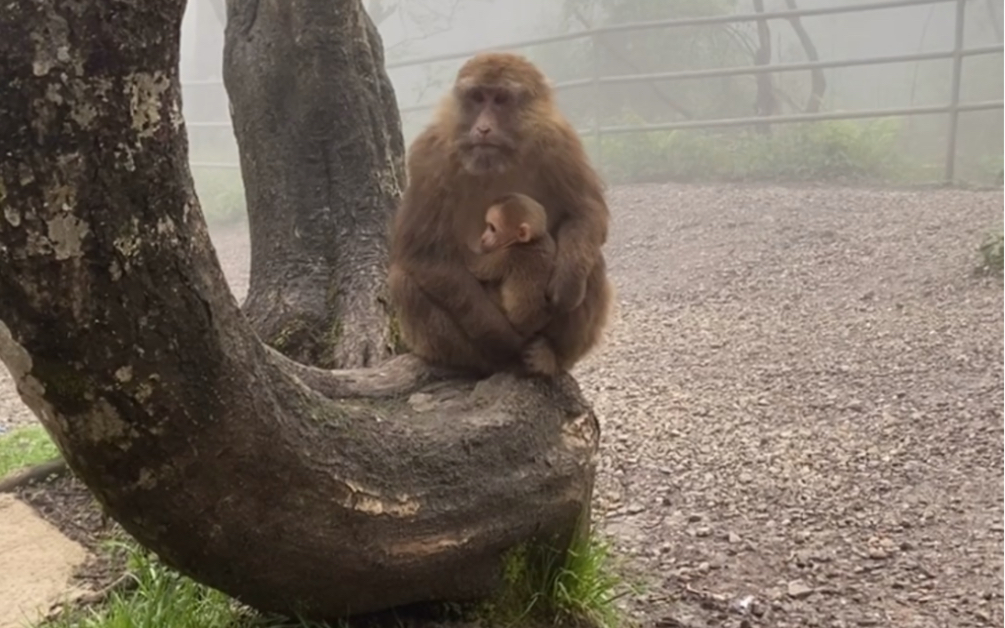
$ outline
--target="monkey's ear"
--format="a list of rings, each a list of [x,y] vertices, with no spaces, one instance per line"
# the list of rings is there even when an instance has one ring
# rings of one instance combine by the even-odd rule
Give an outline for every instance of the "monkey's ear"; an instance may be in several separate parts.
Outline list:
[[[521,223],[517,228],[516,236],[518,241],[522,243],[526,243],[530,241],[531,237],[531,229],[529,223]]]

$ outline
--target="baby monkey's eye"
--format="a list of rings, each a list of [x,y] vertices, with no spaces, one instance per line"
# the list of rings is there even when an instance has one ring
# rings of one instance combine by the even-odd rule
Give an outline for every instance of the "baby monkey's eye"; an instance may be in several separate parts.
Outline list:
[[[488,225],[488,229],[489,231],[494,233],[496,230],[494,224],[490,223]]]
[[[499,92],[494,97],[494,103],[497,105],[502,105],[506,104],[509,100],[509,95],[504,92]]]
[[[476,103],[479,104],[483,103],[485,99],[484,93],[480,90],[474,90],[470,95],[471,100]]]

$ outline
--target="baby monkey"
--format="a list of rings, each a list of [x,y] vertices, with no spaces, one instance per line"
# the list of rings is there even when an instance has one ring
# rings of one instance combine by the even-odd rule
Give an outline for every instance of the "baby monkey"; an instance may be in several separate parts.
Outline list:
[[[547,228],[547,213],[542,205],[528,196],[516,193],[496,198],[485,214],[485,229],[480,238],[479,253],[469,265],[472,274],[481,281],[489,284],[491,298],[499,306],[513,326],[523,337],[528,338],[540,331],[550,322],[552,314],[545,294],[555,263],[556,245]],[[557,359],[547,340],[539,336],[528,345],[524,353],[525,366],[532,373],[554,376],[558,371]]]

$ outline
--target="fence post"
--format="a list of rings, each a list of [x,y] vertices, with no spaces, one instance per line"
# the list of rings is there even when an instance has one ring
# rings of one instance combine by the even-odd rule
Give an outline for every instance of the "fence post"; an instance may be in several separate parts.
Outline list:
[[[966,0],[957,0],[955,16],[955,33],[953,55],[953,65],[949,112],[949,123],[947,136],[947,147],[944,176],[946,183],[951,185],[954,181],[955,175],[955,160],[958,128],[963,52],[965,26],[965,14]]]
[[[595,149],[596,169],[602,172],[603,168],[603,155],[601,130],[601,85],[600,48],[599,35],[594,34],[591,38],[592,52],[594,107],[593,133]]]

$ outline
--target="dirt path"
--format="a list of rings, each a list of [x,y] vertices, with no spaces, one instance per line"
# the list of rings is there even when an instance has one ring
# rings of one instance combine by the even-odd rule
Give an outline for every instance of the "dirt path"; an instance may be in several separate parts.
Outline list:
[[[59,529],[42,519],[31,506],[8,494],[0,494],[0,592],[0,628],[20,628],[44,617],[51,606],[69,599],[83,592],[72,580],[75,571],[84,565],[90,555],[83,546],[60,533]]]
[[[742,617],[728,606],[751,595],[752,626],[981,626],[1002,624],[1002,380],[1003,296],[1000,282],[972,278],[974,243],[1002,219],[1002,193],[652,187],[615,190],[616,231],[611,243],[612,272],[620,288],[621,318],[605,351],[580,369],[579,376],[604,423],[603,462],[597,494],[608,525],[655,585],[637,604],[649,618],[672,617],[688,626],[740,625]]]
[[[975,248],[986,231],[1002,224],[1002,192],[928,191],[659,186],[617,188],[610,193],[615,223],[607,254],[619,295],[620,316],[604,349],[579,367],[577,375],[601,417],[604,434],[597,502],[598,517],[649,587],[627,603],[649,626],[840,626],[955,627],[1002,625],[1003,290],[1000,280],[974,277]],[[213,233],[221,261],[239,299],[247,288],[248,250],[244,230]],[[20,411],[0,373],[0,422]]]

